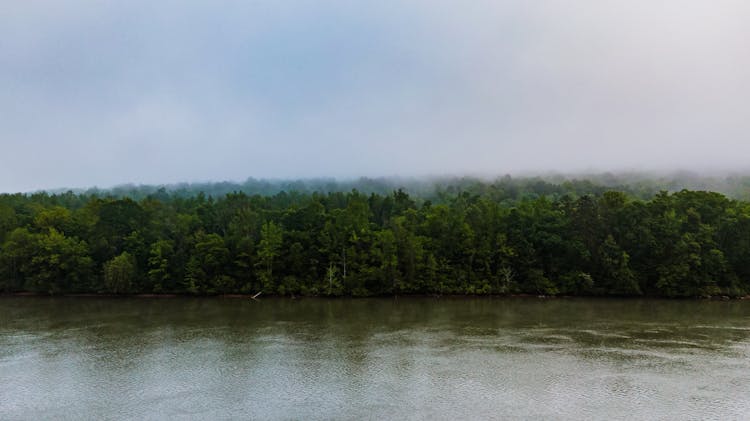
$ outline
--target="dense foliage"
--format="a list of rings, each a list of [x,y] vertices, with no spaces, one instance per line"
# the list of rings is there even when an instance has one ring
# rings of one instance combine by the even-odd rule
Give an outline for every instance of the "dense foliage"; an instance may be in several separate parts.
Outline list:
[[[472,189],[445,189],[432,195],[410,195],[400,189],[387,194],[351,192],[281,192],[271,195],[227,194],[218,199],[199,194],[187,196],[160,189],[136,200],[122,196],[82,193],[0,195],[0,291],[50,293],[161,293],[206,294],[246,293],[361,296],[383,294],[531,294],[691,296],[742,295],[750,292],[750,204],[715,193],[698,191],[662,192],[644,200],[632,192],[612,191],[590,183],[556,184],[541,181],[524,185],[472,183]]]

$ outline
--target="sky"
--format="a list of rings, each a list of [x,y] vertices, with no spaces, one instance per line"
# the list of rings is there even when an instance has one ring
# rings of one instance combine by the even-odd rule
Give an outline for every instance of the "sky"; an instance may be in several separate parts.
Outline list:
[[[0,191],[7,192],[66,187],[104,187],[126,183],[151,184],[267,178],[452,175],[490,175],[533,171],[704,170],[750,170],[750,3],[745,0],[399,0],[231,0],[25,1],[0,0]]]

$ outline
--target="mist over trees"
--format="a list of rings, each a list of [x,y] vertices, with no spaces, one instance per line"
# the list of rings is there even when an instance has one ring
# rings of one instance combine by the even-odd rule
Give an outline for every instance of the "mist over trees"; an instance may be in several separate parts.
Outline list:
[[[723,179],[724,187],[737,190],[732,198],[716,192],[683,190],[675,192],[661,191],[663,180],[602,177],[583,180],[504,177],[489,183],[474,178],[399,181],[405,188],[394,187],[395,181],[361,179],[349,185],[325,180],[291,183],[250,180],[243,184],[185,185],[177,188],[131,187],[125,190],[0,195],[0,292],[141,294],[145,293],[218,294],[259,292],[284,295],[360,296],[398,294],[508,294],[653,296],[686,297],[721,295],[741,296],[750,292],[750,203],[744,200],[748,178]]]
[[[750,176],[745,173],[707,175],[682,171],[663,173],[637,172],[572,174],[568,173],[513,177],[507,175],[499,177],[451,176],[417,177],[385,177],[342,180],[331,178],[293,179],[248,179],[243,182],[213,182],[183,183],[164,185],[138,185],[126,184],[108,188],[68,189],[54,189],[51,193],[64,193],[71,191],[80,194],[122,198],[126,197],[137,200],[156,195],[163,198],[165,194],[182,197],[191,197],[200,193],[217,198],[227,194],[241,192],[251,195],[269,196],[282,192],[313,193],[346,192],[357,189],[360,193],[387,195],[396,190],[401,189],[416,197],[437,202],[444,196],[464,192],[481,195],[491,194],[493,198],[506,200],[542,195],[557,197],[566,194],[599,194],[609,190],[621,191],[641,199],[647,199],[662,191],[676,192],[684,189],[714,191],[736,199],[750,200]]]

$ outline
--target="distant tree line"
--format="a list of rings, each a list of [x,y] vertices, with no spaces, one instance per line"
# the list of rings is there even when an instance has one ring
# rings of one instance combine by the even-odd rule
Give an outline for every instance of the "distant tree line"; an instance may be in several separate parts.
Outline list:
[[[519,177],[503,176],[491,180],[474,177],[396,177],[362,178],[347,180],[327,179],[323,178],[294,180],[249,178],[243,182],[221,182],[181,183],[165,185],[122,185],[106,189],[93,188],[76,190],[79,194],[126,198],[139,201],[150,196],[167,194],[186,198],[195,196],[200,193],[217,198],[227,194],[240,192],[252,195],[271,196],[283,191],[288,192],[292,191],[305,194],[349,191],[356,190],[364,194],[389,195],[393,190],[401,189],[424,200],[438,201],[457,192],[465,192],[489,197],[493,199],[515,200],[543,195],[549,198],[557,198],[565,194],[578,193],[600,194],[608,190],[620,191],[637,198],[648,199],[661,191],[677,192],[684,189],[714,191],[735,199],[750,201],[750,175],[744,174],[709,176],[680,172],[661,174],[634,172],[631,173],[567,174]],[[55,193],[65,193],[68,189],[61,189]]]
[[[412,195],[399,189],[386,194],[358,192],[279,192],[268,196],[231,192],[218,198],[199,193],[187,196],[157,188],[138,200],[104,193],[0,194],[0,292],[135,294],[139,293],[215,294],[254,293],[289,295],[360,296],[399,294],[508,294],[652,296],[685,297],[716,295],[740,296],[750,292],[750,203],[703,191],[660,192],[646,199],[629,191],[611,191],[594,183],[556,184],[546,182],[496,185],[472,181],[471,188],[446,188],[430,195]]]

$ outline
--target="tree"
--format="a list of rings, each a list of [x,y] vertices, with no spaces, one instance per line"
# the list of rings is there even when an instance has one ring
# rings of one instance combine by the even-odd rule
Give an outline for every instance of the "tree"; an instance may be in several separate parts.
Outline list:
[[[172,290],[174,288],[173,279],[173,275],[170,266],[170,260],[173,260],[174,251],[173,242],[168,240],[159,240],[151,245],[148,261],[148,270],[147,275],[151,283],[154,292],[160,292]]]
[[[137,274],[136,259],[125,251],[104,264],[103,270],[105,291],[110,293],[117,294],[126,293],[130,292]]]
[[[210,294],[227,292],[233,285],[233,279],[224,273],[229,262],[229,252],[221,236],[215,233],[207,234],[200,232],[196,236],[196,243],[186,269],[186,283],[182,285],[189,293],[206,293]]]
[[[261,231],[261,238],[258,250],[258,267],[260,271],[259,276],[261,280],[264,290],[269,291],[274,291],[273,272],[273,266],[274,260],[279,254],[283,239],[283,231],[281,227],[272,221],[263,224]]]
[[[32,236],[34,255],[22,266],[25,280],[25,289],[34,292],[42,292],[51,294],[71,292],[86,292],[91,290],[93,261],[89,255],[88,247],[86,243],[78,239],[66,237],[55,229],[50,229],[47,233]]]
[[[7,234],[18,226],[18,222],[16,216],[16,212],[12,207],[3,205],[0,204],[0,244],[2,244]]]
[[[600,273],[600,277],[597,281],[606,288],[606,293],[620,295],[639,295],[642,293],[634,275],[629,266],[629,255],[618,246],[613,237],[609,235],[599,250]]]
[[[26,274],[32,273],[31,260],[37,251],[38,235],[32,234],[25,228],[15,228],[7,237],[0,250],[0,290],[5,291],[21,291],[25,289],[26,285]]]

